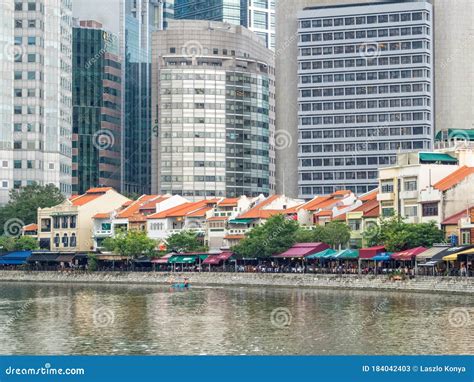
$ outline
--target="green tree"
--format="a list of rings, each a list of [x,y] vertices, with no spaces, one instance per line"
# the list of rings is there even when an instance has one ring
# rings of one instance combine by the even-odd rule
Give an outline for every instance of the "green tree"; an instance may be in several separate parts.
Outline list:
[[[296,241],[297,233],[300,227],[296,221],[287,219],[282,215],[275,215],[268,219],[265,223],[250,230],[247,235],[238,245],[234,246],[232,250],[238,255],[245,257],[268,257],[283,252],[291,247]]]
[[[108,250],[130,259],[137,258],[143,256],[152,257],[155,253],[156,241],[147,237],[146,233],[141,231],[135,231],[122,232],[118,232],[115,237],[104,240],[103,245]]]
[[[0,236],[0,252],[19,251],[35,250],[39,248],[38,241],[34,238],[27,236],[21,236],[17,238],[8,236]]]
[[[88,260],[87,264],[89,272],[90,271],[96,271],[98,268],[98,261],[96,256],[97,255],[89,253],[91,254],[88,254]]]
[[[339,249],[346,246],[349,241],[350,237],[350,229],[348,225],[343,222],[337,221],[332,221],[324,226],[324,232],[323,241],[330,246],[335,249]]]
[[[443,242],[444,238],[443,232],[436,226],[435,222],[412,224],[406,223],[402,218],[395,216],[381,221],[378,229],[372,228],[363,234],[367,240],[369,246],[378,245],[384,245],[388,252],[396,252],[421,246],[427,247],[431,247],[433,244]]]
[[[326,242],[327,238],[327,234],[325,226],[315,225],[310,230],[299,227],[298,231],[296,233],[295,242],[298,243],[324,242]]]
[[[168,251],[181,252],[192,252],[207,251],[208,249],[199,238],[198,234],[194,232],[185,230],[180,232],[173,234],[166,239],[166,246]]]
[[[4,206],[0,208],[0,234],[4,234],[5,229],[8,229],[9,222],[18,225],[20,224],[25,225],[37,222],[37,209],[42,208],[51,207],[61,203],[65,200],[64,196],[60,193],[59,189],[52,185],[41,186],[37,184],[33,184],[19,189],[11,189],[9,202]]]
[[[22,251],[28,251],[35,250],[39,249],[38,241],[34,238],[29,236],[19,236],[15,241],[15,250]]]

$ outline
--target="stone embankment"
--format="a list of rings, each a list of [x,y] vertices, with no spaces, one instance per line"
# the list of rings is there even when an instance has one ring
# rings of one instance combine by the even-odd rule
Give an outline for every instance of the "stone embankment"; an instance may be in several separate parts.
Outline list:
[[[461,293],[465,294],[474,293],[474,278],[458,277],[423,277],[419,276],[414,279],[394,281],[390,280],[388,276],[328,275],[301,274],[229,273],[212,273],[204,272],[200,273],[172,274],[168,273],[108,272],[78,273],[54,272],[16,271],[0,271],[0,282],[35,282],[58,283],[84,283],[93,284],[97,283],[116,284],[164,284],[169,283],[171,279],[182,280],[184,275],[189,278],[192,285],[200,286],[219,285],[271,287],[294,287],[369,290],[383,290],[438,293]]]

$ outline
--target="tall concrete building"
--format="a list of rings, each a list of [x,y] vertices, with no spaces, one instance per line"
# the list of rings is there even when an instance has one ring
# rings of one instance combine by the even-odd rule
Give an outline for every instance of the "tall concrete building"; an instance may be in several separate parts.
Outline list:
[[[243,27],[220,22],[187,20],[170,22],[167,30],[154,33],[153,39],[153,59],[152,104],[154,127],[152,158],[152,192],[179,194],[191,199],[201,199],[207,197],[269,194],[274,192],[274,69],[273,54],[256,35]]]
[[[71,66],[72,46],[72,6],[70,0],[47,0],[35,2],[0,0],[0,192],[0,204],[7,203],[9,190],[35,183],[43,185],[54,184],[66,195],[71,195],[71,127],[72,121],[71,92],[72,70]]]
[[[472,22],[474,15],[474,3],[470,0],[461,0],[454,2],[439,0],[433,0],[433,22],[432,32],[434,44],[433,53],[434,96],[433,108],[435,131],[452,126],[472,127],[473,115],[474,111],[470,105],[474,104],[473,78],[474,72],[471,68],[474,57],[474,26]],[[375,3],[369,0],[279,0],[276,5],[277,24],[276,73],[277,97],[276,102],[277,117],[276,122],[276,183],[277,191],[294,197],[298,196],[298,143],[298,13],[307,7],[320,6],[352,5],[362,3]],[[376,3],[390,3],[394,1],[381,0]],[[401,3],[409,3],[414,1],[397,1]]]
[[[99,2],[92,0],[74,1],[73,15],[80,19],[93,19],[103,24],[104,28],[117,35],[119,39],[119,53],[122,71],[121,86],[122,99],[121,140],[122,165],[121,166],[122,192],[133,194],[150,193],[151,183],[150,153],[151,149],[151,130],[152,126],[151,115],[151,33],[166,27],[169,19],[173,16],[173,0],[110,0]]]
[[[108,186],[120,192],[121,186],[121,152],[120,148],[121,128],[121,63],[118,56],[119,46],[118,37],[103,28],[102,24],[92,20],[75,21],[73,32],[73,156],[72,185],[74,194],[84,194],[89,188]]]
[[[264,40],[267,47],[273,49],[275,48],[275,0],[175,0],[175,5],[174,18],[180,19],[209,20],[227,22],[231,24],[244,26],[251,30]]]
[[[395,163],[397,151],[431,150],[434,138],[432,105],[433,97],[433,79],[432,6],[428,2],[420,2],[320,7],[309,7],[299,13],[298,46],[298,170],[299,196],[308,199],[319,194],[329,194],[340,189],[347,189],[359,194],[365,193],[378,186],[378,168]]]

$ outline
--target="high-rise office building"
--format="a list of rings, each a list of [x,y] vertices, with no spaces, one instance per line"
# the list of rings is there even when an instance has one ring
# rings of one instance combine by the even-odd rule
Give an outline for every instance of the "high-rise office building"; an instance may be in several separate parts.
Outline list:
[[[101,2],[94,0],[81,0],[74,3],[73,13],[75,18],[84,19],[93,19],[103,24],[104,28],[117,35],[119,39],[119,56],[121,60],[122,76],[121,80],[122,106],[121,132],[122,170],[121,176],[122,182],[122,192],[133,194],[149,193],[151,185],[150,153],[151,147],[151,95],[150,91],[151,77],[151,33],[166,27],[168,21],[173,15],[173,0],[109,0]]]
[[[298,51],[298,171],[299,197],[311,198],[316,194],[328,194],[340,189],[347,189],[360,194],[377,187],[378,168],[395,163],[397,151],[428,150],[432,148],[434,135],[433,126],[433,68],[432,7],[429,2],[419,2],[320,7],[307,8],[299,13]]]
[[[255,34],[242,27],[219,22],[189,21],[171,21],[167,30],[154,33],[153,39],[153,59],[152,104],[154,127],[152,150],[152,192],[178,194],[194,199],[216,196],[230,196],[267,194],[274,193],[274,55]]]
[[[54,184],[66,195],[71,195],[71,128],[72,120],[71,93],[72,71],[71,67],[72,43],[72,6],[70,0],[47,0],[35,2],[0,0],[0,35],[0,204],[7,203],[9,190],[35,183],[43,185]]]
[[[472,17],[474,12],[474,2],[470,0],[457,0],[453,2],[442,0],[432,0],[433,8],[432,33],[435,53],[433,57],[434,87],[433,102],[434,128],[438,131],[453,126],[468,128],[472,127],[474,109],[470,106],[474,101],[472,86],[474,79],[474,73],[471,69],[474,58],[474,46]],[[298,193],[298,131],[298,13],[306,7],[317,6],[331,7],[341,4],[340,10],[344,10],[343,5],[349,6],[360,3],[369,4],[374,3],[398,3],[393,0],[281,0],[276,3],[277,29],[277,46],[275,51],[277,96],[276,103],[277,116],[276,121],[276,137],[283,137],[287,143],[276,147],[276,182],[277,192],[296,197]],[[408,1],[399,0],[399,4],[409,4],[418,0]]]
[[[100,23],[90,20],[76,21],[73,30],[73,92],[72,96],[73,108],[73,153],[72,190],[74,194],[82,194],[91,188],[99,186],[107,186],[112,187],[119,191],[121,187],[121,147],[120,143],[121,133],[121,64],[118,56],[119,46],[118,37],[104,29]]]
[[[227,22],[236,25],[241,25],[246,27],[254,32],[265,41],[267,48],[275,49],[275,0],[175,0],[175,8],[174,15],[175,19],[184,19],[207,20]]]

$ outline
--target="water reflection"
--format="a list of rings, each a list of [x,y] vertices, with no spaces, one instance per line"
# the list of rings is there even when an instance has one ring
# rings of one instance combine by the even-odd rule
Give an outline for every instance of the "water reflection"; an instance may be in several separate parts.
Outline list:
[[[5,354],[419,354],[474,354],[474,345],[471,326],[455,327],[448,322],[449,311],[456,307],[474,308],[474,297],[444,295],[300,289],[228,287],[194,288],[185,292],[171,292],[164,286],[139,287],[66,285],[3,283],[0,290],[0,353]],[[287,321],[274,322],[274,311],[288,313]]]

